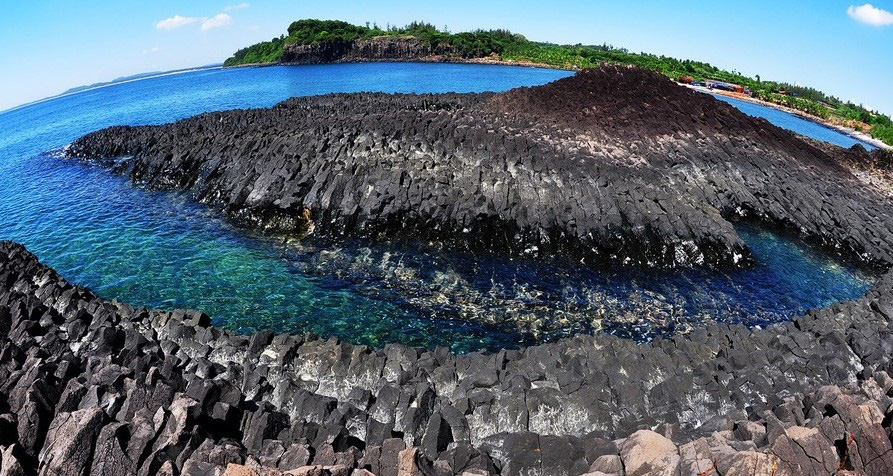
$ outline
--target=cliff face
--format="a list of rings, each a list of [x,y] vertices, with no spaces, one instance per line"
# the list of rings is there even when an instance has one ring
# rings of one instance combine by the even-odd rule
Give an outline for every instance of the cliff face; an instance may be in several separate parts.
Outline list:
[[[689,264],[732,265],[748,261],[749,253],[729,220],[743,215],[774,223],[872,260],[893,264],[893,215],[889,202],[866,188],[832,156],[789,133],[712,98],[677,86],[658,74],[635,69],[608,67],[542,86],[493,95],[332,95],[288,100],[272,109],[211,113],[163,126],[113,128],[93,133],[75,142],[68,153],[85,159],[131,155],[118,166],[134,180],[153,187],[191,189],[200,200],[222,206],[234,218],[245,223],[300,233],[309,231],[377,237],[420,236],[463,247],[499,248],[525,254],[554,253],[585,259],[587,263],[609,260],[667,265]]]
[[[428,43],[413,37],[393,37],[389,36],[355,41],[323,43],[307,45],[291,44],[285,46],[281,62],[291,64],[312,64],[346,62],[383,61],[436,61],[445,55],[453,54],[454,48],[443,45],[434,48]]]

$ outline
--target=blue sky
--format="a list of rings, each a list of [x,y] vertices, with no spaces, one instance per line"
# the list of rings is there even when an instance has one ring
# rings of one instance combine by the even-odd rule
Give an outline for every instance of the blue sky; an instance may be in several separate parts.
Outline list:
[[[509,28],[534,40],[561,43],[610,44],[628,49],[710,62],[720,67],[764,78],[811,86],[893,115],[893,0],[855,1],[780,1],[757,0],[733,2],[689,0],[639,1],[479,1],[455,0],[444,2],[393,1],[389,2],[305,1],[172,1],[168,0],[99,2],[88,0],[3,1],[0,19],[0,53],[4,66],[0,81],[0,110],[62,92],[68,88],[142,72],[182,68],[221,62],[238,48],[282,34],[292,20],[303,18],[341,19],[358,24],[374,21],[381,26],[423,20],[457,31],[479,28]]]

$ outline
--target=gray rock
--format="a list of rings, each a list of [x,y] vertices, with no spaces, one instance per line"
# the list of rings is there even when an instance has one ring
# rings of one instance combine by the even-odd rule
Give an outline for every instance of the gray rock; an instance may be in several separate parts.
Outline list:
[[[281,457],[278,464],[278,468],[283,471],[287,471],[307,465],[310,461],[310,447],[305,444],[296,444],[291,445],[284,453]]]
[[[589,469],[590,472],[601,472],[607,474],[620,474],[623,470],[623,463],[621,457],[618,455],[604,455],[597,458],[592,464]]]
[[[618,445],[624,468],[628,476],[640,476],[644,475],[663,476],[672,476],[677,475],[680,458],[677,447],[669,439],[650,430],[641,430],[634,433]]]
[[[110,423],[103,427],[97,438],[90,468],[87,474],[132,474],[136,472],[136,462],[131,459],[127,452],[126,443],[131,433],[131,426],[126,423]]]
[[[25,476],[28,474],[18,459],[15,454],[16,450],[14,444],[0,451],[0,476]]]
[[[101,409],[95,407],[67,413],[59,413],[50,424],[45,444],[39,455],[40,467],[40,474],[48,476],[78,476],[87,472],[89,462],[92,456],[94,443],[100,432],[107,417]]]

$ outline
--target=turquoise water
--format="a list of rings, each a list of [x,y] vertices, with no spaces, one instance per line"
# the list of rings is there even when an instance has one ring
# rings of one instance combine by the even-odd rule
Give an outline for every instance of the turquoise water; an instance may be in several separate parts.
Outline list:
[[[498,91],[524,85],[541,84],[570,74],[561,71],[501,66],[379,63],[320,66],[214,69],[143,80],[87,91],[0,113],[0,239],[20,241],[71,281],[90,287],[100,295],[148,307],[201,309],[213,316],[216,323],[245,333],[259,329],[313,333],[376,346],[397,342],[421,346],[445,345],[459,352],[530,344],[577,332],[605,331],[642,340],[666,333],[687,331],[708,319],[762,325],[784,320],[812,308],[861,295],[872,282],[872,274],[798,243],[795,239],[745,227],[740,231],[760,263],[756,268],[723,274],[701,270],[587,269],[573,263],[445,252],[426,245],[309,241],[290,243],[235,228],[181,193],[145,191],[106,171],[61,158],[57,150],[87,132],[115,124],[158,124],[213,110],[269,106],[290,96],[368,90],[395,92]]]

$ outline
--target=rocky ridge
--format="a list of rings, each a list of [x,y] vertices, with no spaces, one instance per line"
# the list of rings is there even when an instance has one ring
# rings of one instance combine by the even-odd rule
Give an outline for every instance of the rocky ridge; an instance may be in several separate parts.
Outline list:
[[[729,220],[754,219],[799,232],[805,237],[879,263],[893,262],[893,233],[890,207],[884,196],[864,187],[839,158],[763,120],[744,115],[725,103],[678,86],[656,73],[631,68],[603,67],[535,88],[523,88],[499,94],[398,95],[373,94],[339,94],[287,100],[273,108],[208,113],[165,126],[115,127],[89,134],[72,144],[67,154],[110,166],[149,187],[189,190],[198,200],[224,208],[231,217],[246,224],[299,234],[310,232],[379,237],[417,236],[461,247],[502,248],[519,254],[556,253],[581,258],[592,264],[605,261],[635,262],[650,265],[744,265],[751,256]]]

